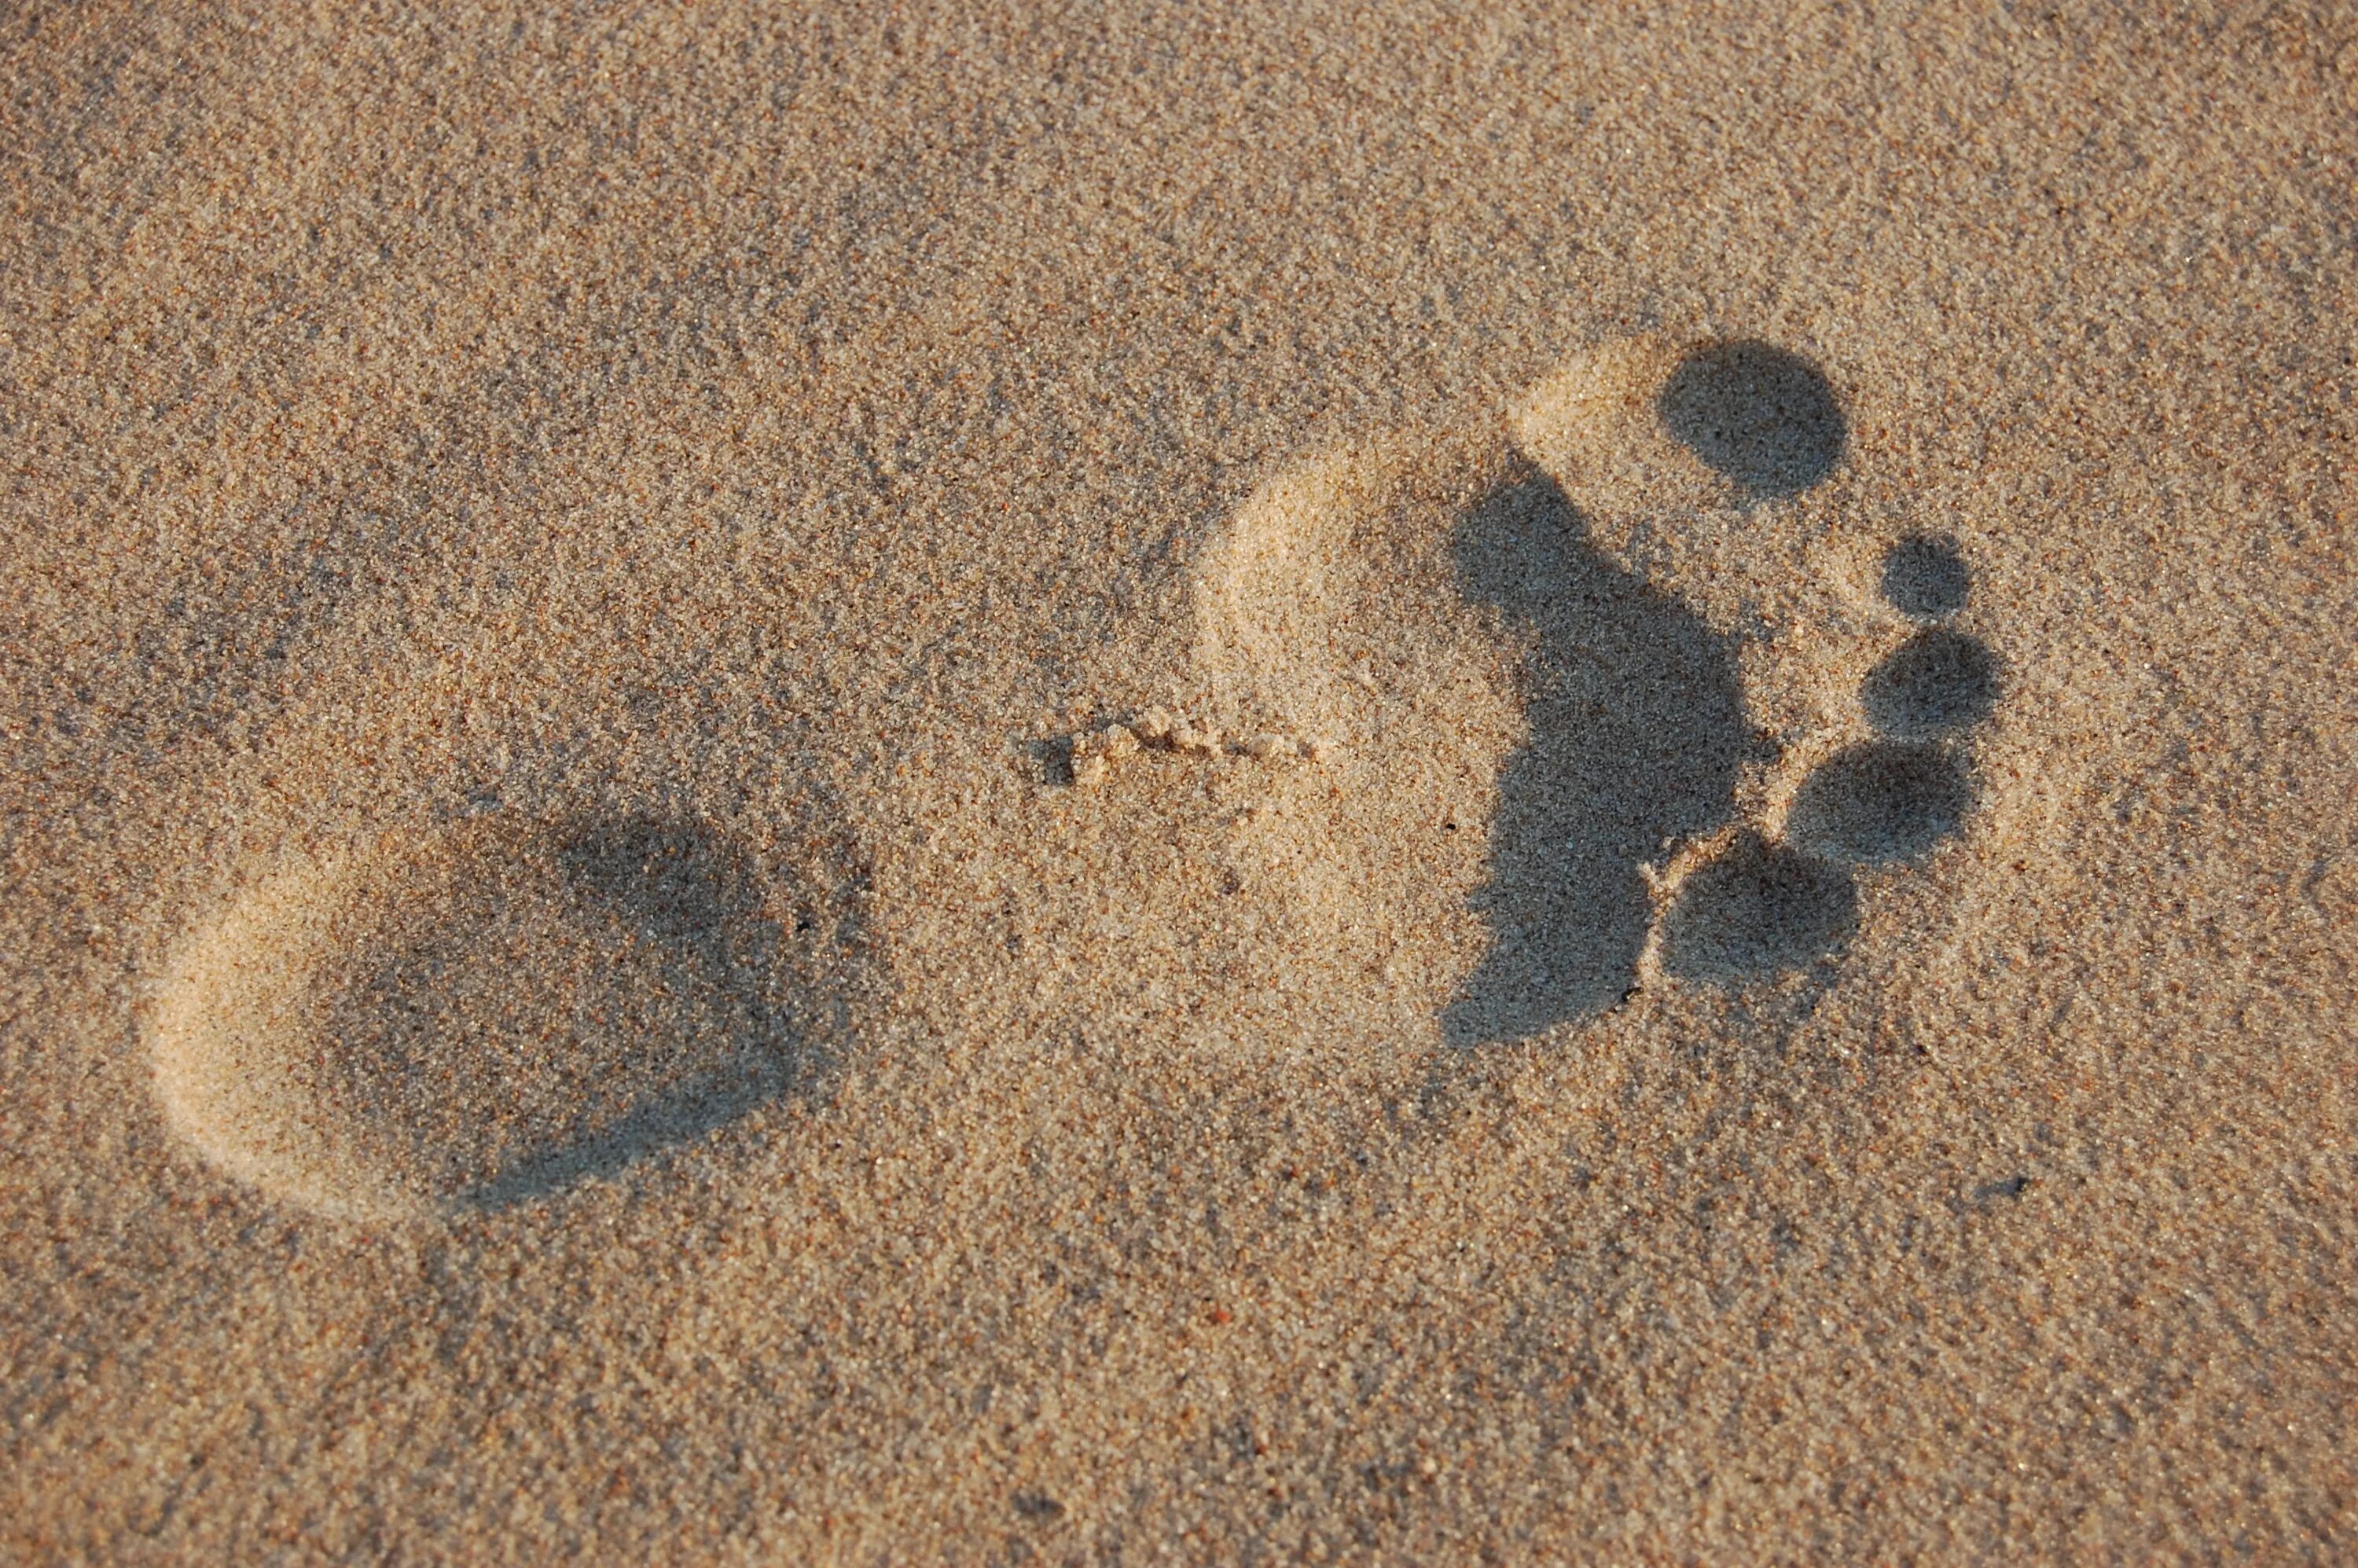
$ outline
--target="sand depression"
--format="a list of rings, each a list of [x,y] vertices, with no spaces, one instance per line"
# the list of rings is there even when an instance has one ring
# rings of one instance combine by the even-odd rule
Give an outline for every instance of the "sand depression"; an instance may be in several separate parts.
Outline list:
[[[148,1034],[159,1096],[172,1127],[218,1167],[289,1203],[343,1218],[383,1219],[503,1205],[627,1162],[651,1149],[704,1134],[787,1087],[795,1076],[795,1029],[764,994],[778,937],[725,843],[688,821],[599,812],[549,821],[502,812],[451,826],[386,832],[364,845],[276,865],[194,925],[174,953],[155,1000]]]

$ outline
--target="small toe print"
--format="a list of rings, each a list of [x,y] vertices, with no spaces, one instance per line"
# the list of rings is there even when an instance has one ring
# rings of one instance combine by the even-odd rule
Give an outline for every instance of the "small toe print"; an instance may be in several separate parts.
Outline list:
[[[1997,660],[1979,638],[1936,625],[1916,632],[1882,658],[1863,681],[1858,698],[1869,724],[1883,739],[1842,749],[1802,779],[1785,818],[1781,843],[1750,827],[1684,878],[1661,913],[1659,952],[1664,973],[1676,978],[1734,984],[1793,969],[1838,954],[1858,926],[1860,894],[1851,868],[1915,862],[1959,831],[1974,805],[1975,788],[1963,736],[1993,711],[2001,691]],[[1963,608],[1970,579],[1953,543],[1920,536],[1900,541],[1885,555],[1883,589],[1887,600],[1920,624]]]
[[[1886,555],[1880,586],[1884,600],[1901,614],[1918,622],[1936,621],[1963,610],[1967,602],[1970,574],[1954,542],[1920,535],[1897,542]]]
[[[1665,914],[1661,932],[1663,967],[1669,974],[1683,979],[1732,983],[1793,969],[1839,953],[1857,925],[1857,893],[1849,871],[1747,832],[1684,880]]]
[[[1909,861],[1920,858],[1957,831],[1973,805],[1974,788],[1964,760],[1948,748],[1931,745],[1872,742],[1849,748],[1824,762],[1803,782],[1787,818],[1788,837],[1798,845],[1834,860],[1867,865]]]
[[[1978,639],[1953,631],[1937,630],[1920,633],[1888,654],[1866,676],[1860,697],[1869,722],[1882,734],[1899,741],[1929,741],[1953,734],[1986,719],[1998,696],[1997,668],[1992,654]]]

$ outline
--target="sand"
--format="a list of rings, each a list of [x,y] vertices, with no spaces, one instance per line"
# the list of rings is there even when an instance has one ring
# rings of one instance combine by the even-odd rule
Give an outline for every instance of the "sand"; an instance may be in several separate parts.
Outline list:
[[[98,2],[0,19],[0,1555],[17,1562],[2320,1561],[2358,1552],[2358,881],[2353,446],[2358,27],[2347,10],[1738,5],[1582,13],[1381,6],[186,10]]]

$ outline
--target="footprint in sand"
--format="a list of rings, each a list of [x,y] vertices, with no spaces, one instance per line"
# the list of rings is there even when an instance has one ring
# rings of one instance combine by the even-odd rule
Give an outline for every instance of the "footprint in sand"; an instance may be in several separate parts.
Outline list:
[[[699,1138],[797,1084],[848,959],[852,906],[821,868],[845,859],[825,844],[806,869],[760,868],[723,832],[656,806],[582,803],[579,789],[510,784],[533,803],[482,809],[483,796],[423,778],[396,807],[359,813],[393,825],[331,838],[332,847],[268,849],[240,889],[184,931],[155,988],[145,1030],[161,1106],[174,1131],[220,1170],[295,1206],[343,1218],[376,1221],[499,1208],[629,1164],[654,1149]],[[426,755],[427,730],[384,738],[383,755]],[[317,824],[298,810],[286,838],[301,841]],[[319,777],[319,768],[280,761],[279,774]],[[794,839],[818,844],[827,825],[814,819]]]
[[[1456,1044],[1520,1038],[1607,1010],[1644,982],[1744,985],[1836,956],[1858,925],[1861,868],[1912,863],[1959,830],[1974,805],[1974,779],[1962,738],[1994,708],[2000,681],[1990,650],[1947,622],[1963,612],[1968,573],[1952,544],[1905,538],[1884,556],[1880,608],[1919,626],[1859,681],[1847,648],[1812,643],[1815,685],[1775,705],[1779,736],[1758,726],[1760,623],[1816,622],[1797,561],[1825,551],[1809,498],[1844,470],[1846,420],[1823,374],[1798,355],[1756,341],[1671,345],[1649,338],[1608,346],[1566,367],[1513,411],[1511,439],[1409,441],[1336,453],[1282,474],[1242,505],[1199,565],[1197,664],[1221,724],[1249,732],[1322,736],[1336,747],[1325,767],[1271,771],[1268,799],[1238,825],[1238,857],[1266,894],[1288,901],[1294,929],[1351,967],[1443,997],[1443,1033]]]

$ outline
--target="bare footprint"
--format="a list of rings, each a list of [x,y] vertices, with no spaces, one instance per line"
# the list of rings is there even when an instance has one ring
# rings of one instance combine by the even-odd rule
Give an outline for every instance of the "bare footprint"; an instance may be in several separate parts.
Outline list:
[[[848,961],[849,892],[809,868],[799,877],[763,866],[712,827],[659,806],[585,800],[576,786],[510,783],[523,805],[470,800],[427,778],[361,814],[384,825],[314,838],[297,808],[284,848],[261,847],[243,885],[187,927],[155,986],[145,1033],[163,1113],[184,1141],[221,1171],[297,1207],[343,1218],[382,1221],[496,1208],[624,1167],[654,1149],[703,1137],[806,1076],[812,1033]],[[418,735],[386,736],[385,753],[419,756]],[[280,760],[281,773],[314,776],[305,761]],[[825,823],[797,838],[824,839]]]
[[[1267,799],[1240,824],[1237,848],[1270,896],[1290,899],[1300,930],[1353,968],[1434,996],[1444,1037],[1459,1044],[1524,1037],[1595,1015],[1648,981],[1743,984],[1837,955],[1859,922],[1855,867],[1912,861],[1957,831],[1974,802],[1969,759],[1958,741],[1996,701],[1997,665],[1981,643],[1933,625],[1896,647],[1853,694],[1875,738],[1833,752],[1772,741],[1747,709],[1745,622],[1793,570],[1764,540],[1844,464],[1847,426],[1826,378],[1796,354],[1752,341],[1676,346],[1644,339],[1585,355],[1514,410],[1512,439],[1408,442],[1336,453],[1279,476],[1248,502],[1199,566],[1197,665],[1225,725],[1329,738],[1340,765],[1271,778]],[[1911,539],[1891,551],[1884,592],[1904,615],[1936,622],[1963,606],[1964,567],[1940,541]],[[1649,560],[1680,564],[1678,594],[1656,583]],[[1602,514],[1574,502],[1604,485]],[[1821,757],[1793,780],[1786,757]]]

